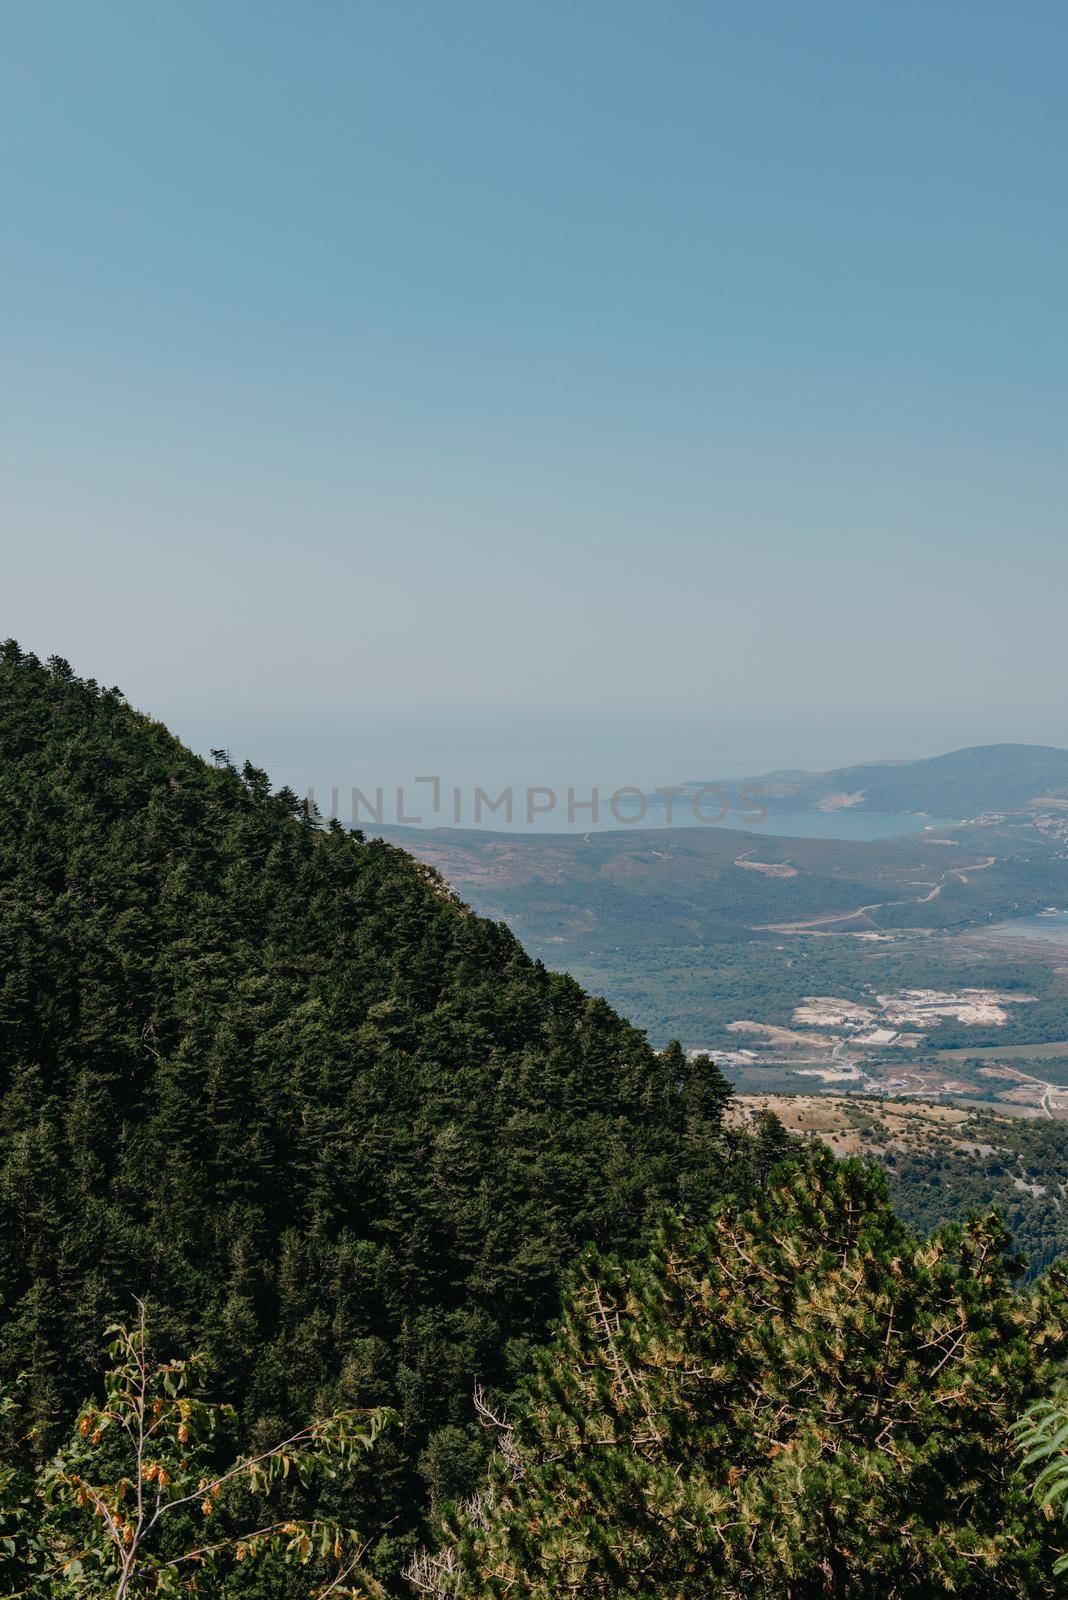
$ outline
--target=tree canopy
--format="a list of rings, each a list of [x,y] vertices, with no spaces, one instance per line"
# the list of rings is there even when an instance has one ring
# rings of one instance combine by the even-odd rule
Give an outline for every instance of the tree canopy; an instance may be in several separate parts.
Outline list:
[[[497,1420],[499,1442],[488,1486],[453,1522],[440,1551],[412,1568],[423,1592],[440,1597],[627,1600],[933,1600],[939,1596],[1051,1597],[1059,1529],[1043,1513],[1020,1474],[1014,1429],[1024,1408],[1046,1392],[1067,1348],[1066,1278],[1059,1268],[1027,1292],[1014,1292],[1005,1232],[993,1217],[920,1240],[893,1217],[880,1173],[816,1153],[807,1164],[780,1167],[754,1209],[722,1203],[703,1227],[668,1219],[649,1254],[629,1263],[592,1254],[511,1418]]]
[[[63,1417],[95,1384],[101,1327],[129,1315],[134,1294],[150,1298],[159,1337],[209,1354],[237,1411],[243,1438],[353,1405],[393,1405],[401,1420],[343,1491],[355,1522],[384,1531],[369,1560],[388,1574],[408,1551],[423,1505],[471,1489],[484,1451],[469,1399],[476,1379],[510,1389],[559,1304],[561,1275],[583,1244],[628,1250],[665,1201],[702,1207],[730,1180],[719,1128],[727,1087],[716,1068],[674,1049],[658,1054],[602,1001],[526,956],[506,927],[474,917],[434,873],[386,843],[320,824],[291,791],[273,792],[262,770],[200,761],[163,727],[57,659],[44,664],[9,641],[0,657],[0,1384],[27,1373],[7,1426],[38,1462],[50,1455]]]

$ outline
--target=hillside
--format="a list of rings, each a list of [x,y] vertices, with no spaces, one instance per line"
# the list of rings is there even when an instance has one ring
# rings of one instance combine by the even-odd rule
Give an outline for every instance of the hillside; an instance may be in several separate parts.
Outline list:
[[[1068,861],[1032,830],[989,827],[953,830],[952,835],[866,842],[778,837],[714,827],[623,830],[586,834],[498,834],[477,830],[386,827],[375,829],[434,866],[484,914],[506,919],[540,956],[562,958],[602,946],[702,945],[788,932],[875,932],[903,928],[961,928],[1041,906],[1068,893]]]
[[[602,1593],[703,1595],[716,1551],[729,1553],[724,1594],[783,1593],[789,1572],[837,1570],[836,1592],[878,1595],[901,1564],[899,1532],[909,1509],[907,1600],[977,1589],[969,1562],[979,1540],[997,1592],[1047,1600],[1057,1534],[1004,1464],[1020,1409],[1049,1390],[1063,1352],[1062,1275],[1014,1295],[1002,1225],[983,1220],[927,1246],[892,1216],[877,1176],[793,1146],[774,1116],[755,1117],[754,1138],[724,1123],[730,1092],[716,1067],[671,1045],[659,1054],[606,1004],[525,954],[510,931],[471,912],[433,869],[385,841],[327,827],[253,766],[206,765],[120,696],[8,645],[0,647],[0,1391],[0,1482],[29,1481],[84,1395],[101,1390],[101,1329],[145,1296],[160,1346],[203,1352],[247,1448],[338,1406],[393,1405],[400,1414],[375,1445],[314,1491],[314,1515],[368,1530],[366,1594],[401,1594],[402,1575],[452,1561],[451,1547],[419,1556],[419,1542],[457,1527],[486,1587],[429,1592],[526,1593],[544,1600],[575,1590],[556,1538],[581,1530]],[[502,1406],[564,1432],[517,1478],[472,1417],[477,1382]],[[300,1562],[280,1576],[269,1566],[201,1594],[307,1600]],[[64,1528],[96,1523],[80,1477],[52,1545],[66,1563],[60,1590],[81,1594]],[[908,844],[886,858],[887,890],[913,884],[921,865]],[[1040,1159],[1061,1192],[1055,1149],[1005,1162],[1005,1179],[1029,1182]],[[889,1427],[900,1443],[892,1484],[873,1472]],[[933,1219],[941,1203],[917,1168],[912,1208]],[[886,1365],[912,1387],[872,1411]],[[190,1497],[192,1523],[214,1514],[210,1474]],[[978,1347],[956,1335],[963,1311],[986,1331]],[[96,1450],[89,1412],[75,1426],[75,1450]],[[47,1506],[54,1487],[46,1465],[30,1501]],[[21,1562],[19,1542],[0,1528],[0,1558]],[[621,1366],[616,1341],[627,1322],[634,1372]],[[1052,1187],[1048,1255],[1061,1244]],[[175,1432],[174,1470],[183,1471],[184,1421]],[[612,1587],[623,1550],[634,1581]],[[302,1491],[278,1486],[283,1516]],[[826,1394],[842,1404],[828,1437]],[[806,1390],[817,1350],[821,1389]],[[826,1495],[834,1528],[815,1514]]]
[[[888,1173],[890,1198],[897,1214],[923,1235],[997,1206],[1012,1234],[1014,1246],[1026,1257],[1030,1275],[1036,1275],[1068,1250],[1068,1146],[1063,1123],[1043,1117],[1010,1116],[954,1104],[835,1095],[775,1094],[737,1096],[730,1111],[731,1122],[746,1128],[763,1112],[773,1111],[791,1134],[825,1144],[839,1159],[855,1155],[880,1163]]]
[[[776,811],[851,809],[879,813],[920,813],[947,818],[966,819],[987,812],[1011,812],[1050,795],[1068,799],[1068,751],[1057,747],[1007,743],[966,748],[927,759],[866,763],[822,773],[794,771],[768,773],[742,780],[702,780],[735,793],[746,787],[760,794],[763,804]]]
[[[868,1005],[878,993],[927,987],[952,992],[976,986],[1028,995],[1029,1003],[1011,1007],[1004,1024],[993,1028],[943,1019],[930,1041],[934,1049],[1068,1040],[1068,987],[1053,943],[1043,950],[985,935],[1000,923],[1068,902],[1068,864],[1063,823],[1005,820],[992,825],[951,827],[902,839],[863,841],[785,837],[711,827],[620,830],[567,835],[386,827],[379,831],[434,867],[482,914],[506,921],[531,952],[603,996],[661,1045],[676,1035],[689,1047],[712,1050],[734,1080],[738,1073],[727,1052],[757,1041],[735,1037],[732,1025],[743,1021],[790,1029],[796,1009],[812,996],[833,996]],[[887,1062],[903,1067],[902,1051],[894,1047]]]
[[[371,1560],[387,1576],[403,1556],[423,1504],[469,1487],[484,1453],[469,1401],[475,1378],[509,1387],[559,1302],[559,1279],[582,1244],[629,1247],[664,1200],[705,1203],[719,1182],[713,1149],[726,1087],[713,1067],[654,1051],[604,1003],[527,956],[507,928],[475,917],[434,873],[387,843],[317,826],[291,792],[272,794],[264,772],[207,766],[114,691],[76,679],[62,660],[43,665],[8,642],[0,663],[0,1384],[23,1374],[16,1427],[38,1455],[49,1446],[56,1418],[90,1388],[103,1324],[146,1295],[160,1338],[207,1348],[240,1407],[244,1435],[331,1404],[393,1402],[403,1421],[376,1453],[375,1476],[347,1489],[349,1511],[385,1533]]]

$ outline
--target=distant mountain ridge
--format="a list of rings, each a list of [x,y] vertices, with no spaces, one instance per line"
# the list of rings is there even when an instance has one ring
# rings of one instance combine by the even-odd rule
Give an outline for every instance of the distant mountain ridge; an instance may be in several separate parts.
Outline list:
[[[819,773],[781,770],[744,779],[707,781],[708,785],[737,793],[742,787],[758,793],[770,811],[853,810],[877,813],[919,813],[964,819],[992,811],[1014,811],[1047,797],[1068,800],[1068,750],[1051,746],[1004,743],[963,748],[936,757],[901,761],[875,761]],[[700,788],[703,783],[693,779],[686,789]]]

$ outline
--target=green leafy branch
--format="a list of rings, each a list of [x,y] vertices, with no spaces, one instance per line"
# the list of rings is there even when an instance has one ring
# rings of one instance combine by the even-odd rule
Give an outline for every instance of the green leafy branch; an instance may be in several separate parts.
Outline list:
[[[104,1403],[86,1405],[77,1418],[72,1442],[42,1471],[37,1487],[41,1508],[38,1535],[26,1545],[27,1582],[16,1593],[42,1598],[60,1591],[89,1600],[133,1600],[133,1596],[217,1595],[230,1562],[248,1563],[272,1551],[287,1563],[332,1562],[331,1576],[317,1597],[356,1594],[346,1583],[357,1571],[366,1545],[353,1530],[325,1519],[282,1516],[236,1531],[213,1532],[242,1491],[261,1498],[288,1480],[306,1489],[352,1466],[362,1452],[370,1449],[393,1414],[384,1408],[342,1411],[309,1423],[278,1443],[219,1468],[219,1439],[232,1420],[232,1408],[203,1399],[198,1392],[205,1364],[203,1355],[161,1362],[150,1353],[145,1306],[139,1302],[135,1326],[116,1325],[107,1330],[112,1366],[104,1380]]]
[[[1032,1491],[1036,1500],[1052,1514],[1059,1508],[1063,1522],[1068,1522],[1068,1397],[1040,1401],[1031,1406],[1016,1425],[1014,1430],[1019,1448],[1025,1453],[1021,1465],[1024,1472],[1043,1463],[1034,1480]],[[1053,1570],[1057,1575],[1068,1570],[1068,1552],[1055,1562]]]

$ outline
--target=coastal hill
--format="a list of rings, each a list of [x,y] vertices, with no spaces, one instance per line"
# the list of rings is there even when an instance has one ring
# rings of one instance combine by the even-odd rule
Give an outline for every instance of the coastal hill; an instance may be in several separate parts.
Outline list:
[[[744,788],[758,793],[763,804],[773,811],[837,810],[848,809],[882,814],[919,813],[946,818],[966,819],[990,812],[1011,812],[1051,797],[1068,803],[1068,750],[1051,746],[1006,743],[964,748],[931,758],[867,763],[820,773],[780,771],[743,779],[691,781],[686,789],[719,785],[733,794]]]
[[[1056,841],[1027,826],[960,827],[898,839],[869,841],[799,838],[715,826],[625,829],[579,834],[496,833],[472,829],[383,827],[375,830],[429,862],[484,914],[507,920],[535,953],[562,963],[571,955],[609,947],[685,947],[751,939],[774,940],[783,933],[870,933],[903,928],[962,929],[1068,898],[1068,867]]]

